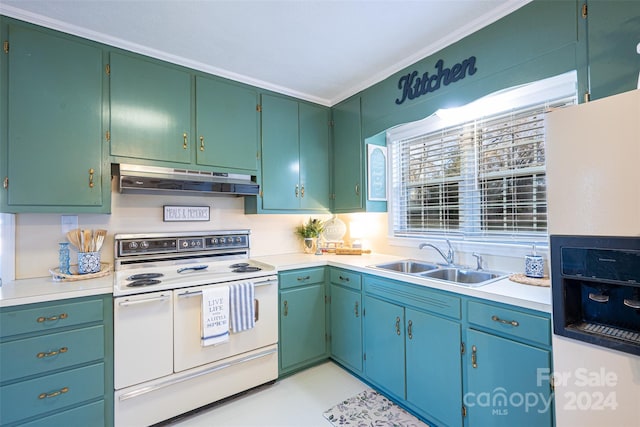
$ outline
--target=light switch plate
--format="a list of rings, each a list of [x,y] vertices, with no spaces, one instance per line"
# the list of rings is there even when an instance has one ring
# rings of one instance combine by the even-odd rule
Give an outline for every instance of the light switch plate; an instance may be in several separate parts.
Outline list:
[[[76,215],[62,215],[61,218],[61,225],[62,233],[65,234],[69,231],[73,230],[78,228],[78,216]]]

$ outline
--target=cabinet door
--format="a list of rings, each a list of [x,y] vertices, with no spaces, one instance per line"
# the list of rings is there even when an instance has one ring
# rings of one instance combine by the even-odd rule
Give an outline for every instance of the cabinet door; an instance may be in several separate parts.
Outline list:
[[[164,66],[147,60],[111,52],[110,59],[111,128],[111,155],[118,156],[182,163],[190,163],[191,159],[190,127],[191,109],[191,78],[188,73],[168,66]]]
[[[362,372],[362,320],[361,315],[362,311],[361,296],[360,292],[332,284],[331,287],[331,346],[332,356],[345,365],[359,372]]]
[[[262,201],[263,209],[297,209],[299,205],[300,188],[299,183],[299,155],[298,132],[298,102],[274,96],[262,95]]]
[[[354,98],[333,108],[334,133],[333,148],[333,192],[335,196],[333,211],[338,212],[345,212],[363,210],[363,165],[360,104],[360,98]]]
[[[102,206],[102,86],[103,74],[101,49],[65,38],[47,34],[39,31],[11,25],[9,29],[10,47],[8,65],[8,189],[7,202],[10,208],[18,206]]]
[[[405,366],[404,337],[404,311],[403,307],[365,295],[364,337],[365,363],[365,371],[367,378],[403,400],[405,396]]]
[[[281,371],[285,370],[315,359],[323,357],[326,353],[324,287],[324,283],[320,284],[313,284],[280,292],[280,347]]]
[[[467,330],[466,357],[467,389],[463,400],[466,408],[470,426],[532,426],[543,427],[552,425],[552,405],[549,378],[551,352],[475,330]]]
[[[299,103],[299,138],[300,168],[299,174],[300,186],[300,209],[327,210],[329,206],[329,113],[327,108]]]
[[[462,394],[461,333],[460,324],[434,315],[406,308],[406,386],[407,400],[421,409],[440,425],[455,426],[462,426]]]
[[[200,77],[196,77],[196,110],[197,144],[196,155],[198,164],[217,167],[243,170],[255,175],[257,168],[258,130],[257,93],[253,90],[211,79]]]

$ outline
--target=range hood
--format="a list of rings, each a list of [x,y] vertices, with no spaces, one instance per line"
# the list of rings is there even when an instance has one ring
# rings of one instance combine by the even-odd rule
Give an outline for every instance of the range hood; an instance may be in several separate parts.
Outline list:
[[[156,193],[199,193],[207,195],[230,195],[241,196],[258,194],[259,186],[250,175],[223,173],[195,170],[124,164],[112,164],[112,175],[118,178],[119,189],[120,193],[134,192],[151,194]]]

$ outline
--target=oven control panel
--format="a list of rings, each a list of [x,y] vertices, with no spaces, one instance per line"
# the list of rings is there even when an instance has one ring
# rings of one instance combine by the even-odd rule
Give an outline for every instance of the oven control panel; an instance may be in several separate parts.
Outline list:
[[[139,237],[116,239],[116,247],[117,257],[122,257],[151,254],[167,254],[194,251],[213,251],[233,249],[249,249],[249,238],[248,234],[221,234],[219,235],[193,236],[165,237],[157,237],[142,235]]]

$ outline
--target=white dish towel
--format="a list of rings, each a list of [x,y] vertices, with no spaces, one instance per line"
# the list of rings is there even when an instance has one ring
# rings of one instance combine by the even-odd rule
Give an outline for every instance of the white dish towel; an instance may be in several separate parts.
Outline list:
[[[202,309],[201,313],[202,323],[202,337],[201,342],[202,346],[216,345],[229,341],[229,287],[225,286],[217,286],[203,289],[202,294]]]
[[[254,299],[255,291],[253,282],[236,283],[229,286],[230,296],[231,324],[231,329],[233,333],[237,333],[254,328],[255,324],[255,310]]]

